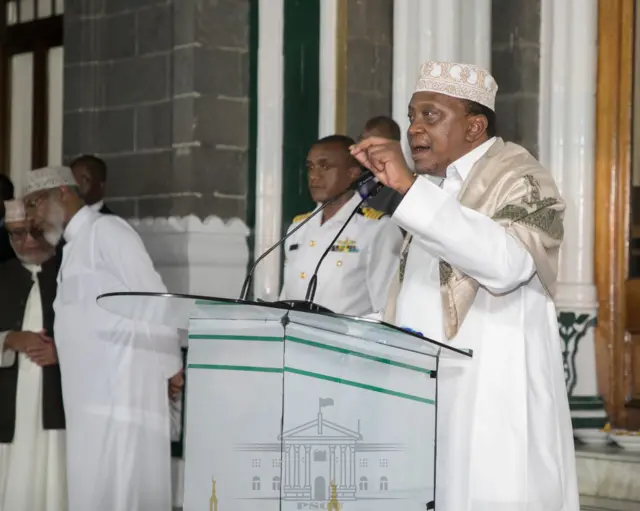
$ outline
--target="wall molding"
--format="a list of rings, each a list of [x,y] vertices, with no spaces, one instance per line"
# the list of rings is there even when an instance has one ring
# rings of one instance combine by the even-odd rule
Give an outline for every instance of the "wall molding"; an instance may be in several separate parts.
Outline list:
[[[235,218],[225,221],[216,216],[210,216],[202,220],[193,215],[182,217],[131,219],[128,221],[140,235],[157,270],[163,278],[169,292],[224,297],[237,297],[246,274],[249,257],[249,243],[250,229],[242,220]]]

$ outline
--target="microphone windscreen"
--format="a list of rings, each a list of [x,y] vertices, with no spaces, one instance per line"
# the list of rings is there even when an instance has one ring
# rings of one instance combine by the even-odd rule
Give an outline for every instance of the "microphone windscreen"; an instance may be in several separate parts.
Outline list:
[[[367,172],[357,180],[357,190],[361,198],[365,199],[374,195],[379,191],[382,185],[375,177],[371,172]]]

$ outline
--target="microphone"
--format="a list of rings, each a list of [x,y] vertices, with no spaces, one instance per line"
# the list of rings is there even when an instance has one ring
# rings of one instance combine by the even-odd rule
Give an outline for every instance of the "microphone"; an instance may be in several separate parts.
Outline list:
[[[358,184],[359,182],[357,190],[362,199],[366,199],[376,195],[384,186],[380,183],[372,172],[366,169],[357,180]]]
[[[329,245],[322,255],[318,262],[314,272],[310,280],[305,297],[305,302],[312,303],[316,292],[317,287],[318,273],[321,265],[324,260],[347,226],[351,220],[359,210],[368,197],[366,195],[358,204],[351,213]]]
[[[239,300],[247,301],[255,269],[260,262],[267,256],[282,245],[286,240],[329,205],[348,193],[352,191],[357,191],[362,198],[364,193],[368,193],[364,198],[376,193],[383,186],[376,181],[374,175],[370,171],[366,171],[353,182],[344,190],[331,198],[325,202],[308,217],[288,232],[278,241],[257,258],[251,267],[243,283],[240,294]],[[381,186],[376,187],[376,183]]]

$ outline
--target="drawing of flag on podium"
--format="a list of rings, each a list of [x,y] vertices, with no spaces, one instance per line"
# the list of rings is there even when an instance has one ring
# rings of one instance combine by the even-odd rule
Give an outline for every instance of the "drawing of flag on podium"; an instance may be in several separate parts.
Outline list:
[[[319,409],[321,410],[323,407],[332,406],[334,405],[334,400],[331,398],[319,398]]]

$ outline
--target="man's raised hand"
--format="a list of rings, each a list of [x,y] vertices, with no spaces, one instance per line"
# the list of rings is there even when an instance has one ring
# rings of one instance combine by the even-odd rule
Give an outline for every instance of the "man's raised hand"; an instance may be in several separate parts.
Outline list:
[[[359,162],[362,165],[371,171],[381,183],[403,194],[407,192],[412,185],[416,178],[407,165],[400,142],[379,137],[369,137],[351,147],[351,153]]]

